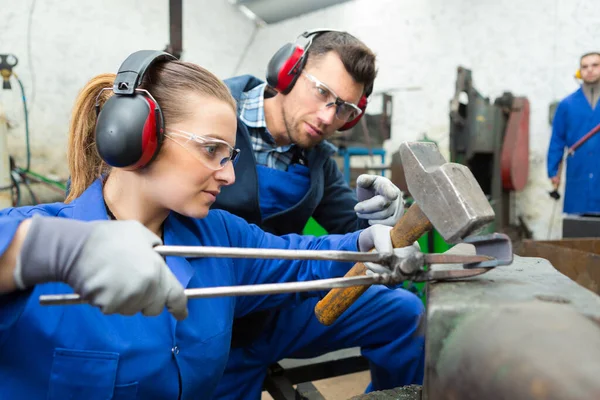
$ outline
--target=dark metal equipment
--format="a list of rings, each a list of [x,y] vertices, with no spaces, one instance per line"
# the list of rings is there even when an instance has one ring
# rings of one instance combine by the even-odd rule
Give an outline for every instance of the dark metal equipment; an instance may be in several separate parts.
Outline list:
[[[11,54],[0,54],[0,75],[3,80],[3,89],[7,89],[10,90],[11,88],[10,78],[13,74],[12,70],[18,63],[18,59],[15,55]]]
[[[181,58],[183,49],[182,44],[183,33],[182,32],[182,17],[183,13],[182,4],[182,0],[169,0],[169,23],[170,43],[166,47],[164,51],[173,55],[177,58]]]
[[[521,400],[529,399],[564,400],[600,399],[600,297],[558,272],[546,259],[515,256],[513,264],[463,282],[429,283],[428,290],[425,380],[423,387],[423,400],[475,399],[498,400],[502,399]]]
[[[595,238],[600,237],[600,215],[572,215],[568,214],[563,219],[563,238]]]
[[[385,170],[389,169],[385,162],[385,151],[383,147],[384,142],[391,138],[391,128],[393,100],[391,94],[383,93],[381,96],[381,113],[377,114],[366,114],[361,118],[360,123],[348,130],[336,133],[329,141],[333,143],[338,149],[337,156],[342,158],[340,167],[343,171],[345,179],[350,186],[354,187],[356,179],[361,173],[367,173],[384,174]],[[370,156],[368,166],[363,168],[351,168],[351,158],[357,156],[362,157]],[[377,162],[380,158],[381,162]]]
[[[528,238],[532,236],[521,216],[510,215],[514,208],[511,204],[513,193],[522,190],[527,184],[529,160],[529,100],[525,97],[518,97],[507,91],[492,103],[474,88],[471,70],[458,66],[455,94],[450,103],[450,147],[451,161],[469,166],[491,203],[496,215],[494,231],[507,233],[514,239]]]
[[[392,115],[393,99],[390,94],[385,93],[381,94],[382,110],[380,114],[371,114],[365,113],[361,119],[360,123],[348,130],[337,133],[329,140],[339,148],[354,147],[378,148],[383,146],[383,143],[391,137],[391,121]]]
[[[327,359],[317,362],[302,363],[303,360],[285,360],[270,367],[264,383],[264,388],[271,396],[275,400],[323,400],[325,399],[315,386],[311,382],[328,378],[331,378],[368,370],[369,366],[368,360],[359,354],[354,356],[337,358],[333,355]]]

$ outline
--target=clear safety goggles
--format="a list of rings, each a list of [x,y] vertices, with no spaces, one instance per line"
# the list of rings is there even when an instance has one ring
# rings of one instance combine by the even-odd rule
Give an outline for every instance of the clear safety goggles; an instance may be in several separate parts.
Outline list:
[[[311,92],[315,99],[323,103],[325,108],[335,106],[336,110],[335,117],[344,122],[352,120],[362,114],[362,110],[357,105],[343,100],[338,96],[326,85],[310,74],[303,72],[301,73],[308,79]]]
[[[217,170],[223,169],[230,160],[234,166],[241,150],[235,148],[230,145],[226,141],[208,136],[200,135],[176,129],[171,128],[166,130],[165,136],[183,147],[187,150],[197,159],[210,169]]]

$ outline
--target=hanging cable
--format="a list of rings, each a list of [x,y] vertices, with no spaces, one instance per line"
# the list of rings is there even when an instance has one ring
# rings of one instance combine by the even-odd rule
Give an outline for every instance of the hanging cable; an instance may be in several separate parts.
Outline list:
[[[30,184],[29,180],[27,178],[23,180],[23,182],[27,189],[30,195],[33,205],[36,205],[40,203],[38,198],[31,187]]]
[[[19,184],[17,180],[14,175],[16,174],[12,173],[12,171],[10,175],[13,186],[12,185],[13,193],[13,206],[16,207],[20,206],[21,198],[21,193]]]
[[[22,97],[24,112],[25,125],[26,157],[26,166],[25,171],[29,171],[30,169],[31,156],[30,145],[29,120],[27,103],[25,89],[24,91],[24,86],[21,80],[15,72],[11,73],[15,78],[20,86]]]
[[[29,66],[31,77],[32,88],[31,95],[31,106],[33,107],[35,101],[36,87],[36,82],[34,70],[33,66],[32,51],[31,52],[32,44],[32,40],[31,36],[32,28],[32,19],[36,5],[36,0],[32,0],[29,11],[28,19],[27,32],[27,54]]]

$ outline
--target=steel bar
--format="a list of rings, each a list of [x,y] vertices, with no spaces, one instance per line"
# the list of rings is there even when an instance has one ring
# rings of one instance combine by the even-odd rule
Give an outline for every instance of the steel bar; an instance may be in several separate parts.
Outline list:
[[[269,259],[313,260],[328,260],[344,262],[361,262],[388,263],[393,256],[389,254],[382,254],[375,252],[361,252],[334,250],[301,250],[279,249],[255,248],[216,247],[204,246],[168,246],[164,245],[153,248],[162,256],[201,257],[228,258],[246,258]]]
[[[266,284],[250,285],[226,286],[202,288],[196,288],[186,289],[185,292],[188,298],[207,298],[229,296],[235,296],[258,295],[302,292],[344,287],[368,285],[382,283],[386,279],[381,275],[370,275],[350,278],[334,278],[300,282],[293,282]],[[87,302],[77,294],[60,294],[56,295],[40,295],[39,300],[41,305],[64,305],[83,304]]]
[[[278,249],[252,248],[216,247],[204,246],[168,246],[164,245],[153,248],[162,256],[199,257],[230,258],[284,259],[299,260],[327,260],[345,262],[370,262],[388,265],[400,259],[393,254],[384,254],[376,252],[360,252],[333,250],[300,250]],[[424,254],[423,260],[425,264],[442,264],[451,263],[455,264],[484,262],[495,260],[492,256],[480,255],[439,254]]]

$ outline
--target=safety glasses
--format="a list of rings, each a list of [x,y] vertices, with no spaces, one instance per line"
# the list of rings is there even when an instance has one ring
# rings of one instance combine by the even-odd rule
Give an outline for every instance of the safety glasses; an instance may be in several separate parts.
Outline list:
[[[323,103],[325,108],[335,106],[336,110],[335,117],[344,122],[352,120],[362,114],[362,110],[357,105],[343,100],[338,96],[326,85],[310,74],[302,71],[302,75],[308,79],[309,83],[309,87],[313,97],[317,100]]]
[[[183,147],[187,150],[197,159],[210,169],[217,170],[223,169],[230,160],[234,166],[241,151],[233,147],[225,141],[208,136],[200,135],[176,129],[170,128],[166,130],[165,136]]]

